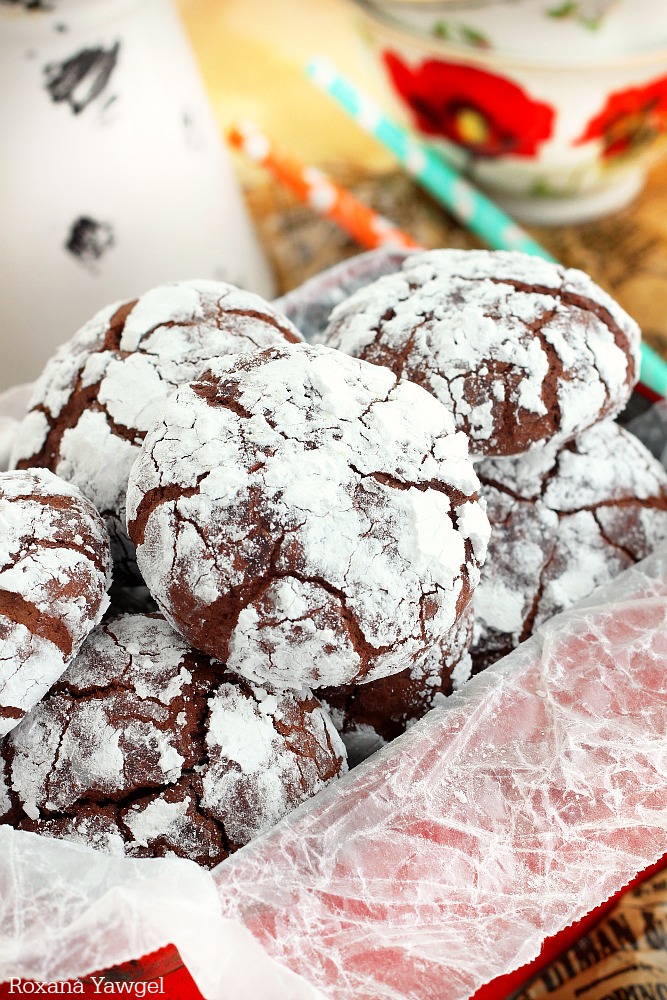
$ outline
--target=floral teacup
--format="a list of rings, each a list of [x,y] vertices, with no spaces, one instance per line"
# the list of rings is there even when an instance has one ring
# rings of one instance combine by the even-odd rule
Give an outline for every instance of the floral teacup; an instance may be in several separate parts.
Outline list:
[[[648,167],[667,150],[667,4],[659,0],[585,0],[579,3],[556,0],[497,0],[382,2],[354,0],[363,37],[372,49],[389,104],[423,137],[440,148],[445,156],[487,190],[508,211],[524,221],[549,224],[581,221],[622,207],[641,189]]]

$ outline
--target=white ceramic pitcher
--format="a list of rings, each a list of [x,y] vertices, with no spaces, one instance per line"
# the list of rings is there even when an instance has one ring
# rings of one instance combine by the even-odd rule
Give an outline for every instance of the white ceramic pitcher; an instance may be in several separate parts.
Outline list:
[[[270,298],[274,291],[272,277],[248,217],[180,19],[170,0],[0,0],[0,388],[34,378],[57,346],[104,304],[139,294],[158,283],[193,277],[225,279]]]

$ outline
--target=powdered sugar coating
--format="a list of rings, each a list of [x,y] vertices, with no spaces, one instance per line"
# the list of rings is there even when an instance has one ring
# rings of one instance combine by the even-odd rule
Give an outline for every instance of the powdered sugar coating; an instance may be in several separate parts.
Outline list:
[[[515,455],[547,440],[563,444],[604,416],[614,416],[623,408],[638,377],[640,332],[635,322],[583,272],[520,253],[481,251],[435,250],[407,257],[400,272],[388,275],[362,288],[333,310],[323,343],[374,363],[388,365],[397,376],[412,380],[428,389],[454,413],[457,427],[469,433],[473,457]]]
[[[100,620],[108,605],[107,591],[111,576],[111,562],[107,532],[99,515],[79,491],[46,470],[0,473],[0,737],[13,729],[59,677],[76,654],[84,639]]]
[[[122,615],[97,627],[58,684],[6,739],[3,746],[5,794],[1,797],[3,821],[47,835],[82,841],[109,852],[143,856],[176,854],[211,866],[275,822],[345,769],[345,751],[332,724],[310,692],[275,693],[254,687],[226,670],[223,664],[193,650],[160,616]]]
[[[231,669],[262,682],[296,686],[366,682],[406,669],[461,617],[478,578],[490,529],[476,494],[478,482],[468,458],[466,437],[454,431],[452,417],[431,395],[409,382],[398,384],[391,372],[325,348],[300,345],[214,362],[199,382],[181,388],[168,401],[159,424],[148,434],[128,486],[128,529],[149,588],[168,619],[197,647],[225,660]]]
[[[362,685],[319,689],[314,693],[329,711],[346,747],[350,766],[354,766],[404,732],[452,693],[455,669],[459,678],[471,676],[472,663],[468,650],[472,641],[474,618],[470,604],[462,617],[426,654],[409,668],[395,675]]]
[[[272,826],[307,797],[318,790],[343,769],[346,753],[330,718],[312,695],[304,693],[297,697],[285,691],[273,692],[255,686],[252,699],[237,685],[229,682],[221,684],[211,701],[206,740],[210,763],[203,778],[202,808],[224,821],[227,835],[234,844],[243,844]]]
[[[260,297],[222,282],[199,280],[173,283],[154,288],[133,302],[113,304],[101,310],[57,352],[36,384],[30,410],[19,428],[10,461],[17,467],[45,466],[79,487],[107,520],[115,559],[133,572],[133,553],[125,531],[125,493],[128,473],[147,430],[159,414],[166,399],[176,386],[196,378],[212,357],[263,349],[272,345],[300,341],[300,335],[290,321]]]
[[[489,554],[475,597],[476,634],[472,652],[477,670],[499,658],[533,632],[541,623],[591,593],[594,588],[649,554],[667,534],[667,474],[660,464],[634,436],[609,420],[590,428],[560,450],[548,446],[520,457],[482,461],[476,465],[492,526]]]
[[[113,809],[92,807],[82,809],[76,816],[70,817],[66,816],[53,819],[42,819],[39,824],[39,833],[46,836],[77,842],[93,848],[103,853],[121,857],[125,855],[125,843],[117,822]]]

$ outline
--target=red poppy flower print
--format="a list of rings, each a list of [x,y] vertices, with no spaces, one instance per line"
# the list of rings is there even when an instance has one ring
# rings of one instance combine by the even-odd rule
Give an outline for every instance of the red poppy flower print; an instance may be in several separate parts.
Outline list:
[[[602,111],[588,123],[583,133],[573,143],[579,145],[590,140],[601,139],[603,143],[603,158],[608,159],[620,156],[645,147],[667,132],[667,77],[663,77],[642,87],[630,88],[610,95]]]
[[[385,51],[383,58],[395,88],[414,113],[417,127],[425,134],[442,136],[479,157],[511,156],[534,157],[540,147],[552,134],[555,112],[549,105],[532,99],[521,87],[509,80],[475,67],[428,59],[414,68],[407,65],[393,52]]]

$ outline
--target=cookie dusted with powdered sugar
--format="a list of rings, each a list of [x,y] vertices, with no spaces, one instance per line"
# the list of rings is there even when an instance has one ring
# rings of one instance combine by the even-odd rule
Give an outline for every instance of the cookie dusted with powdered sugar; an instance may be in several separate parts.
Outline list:
[[[166,404],[160,421],[149,433],[131,473],[128,490],[128,531],[137,548],[138,565],[163,613],[194,646],[219,657],[244,676],[275,684],[318,686],[370,681],[409,668],[462,616],[478,579],[489,530],[463,433],[455,432],[451,414],[419,386],[397,380],[391,372],[326,348],[301,345],[215,361],[200,380],[177,391]]]
[[[408,256],[400,270],[363,287],[334,310],[321,341],[348,354],[388,367],[398,376],[416,382],[435,395],[454,414],[457,427],[470,435],[472,457],[516,455],[549,440],[563,444],[602,418],[616,415],[625,406],[638,377],[640,332],[635,322],[583,272],[520,253],[481,251],[437,250]]]
[[[0,473],[0,736],[9,732],[40,699],[64,671],[88,634],[100,620],[108,604],[107,591],[112,573],[108,534],[98,513],[79,491],[46,470]]]
[[[503,656],[531,634],[543,621],[566,609],[635,562],[646,557],[667,535],[667,473],[637,438],[610,420],[589,429],[558,451],[548,447],[517,458],[487,460],[476,465],[492,526],[488,557],[474,601],[477,624],[472,653],[476,671]]]
[[[445,698],[469,679],[472,669],[472,662],[468,651],[473,637],[473,613],[470,605],[463,616],[444,637],[410,668],[399,673],[367,684],[318,689],[314,693],[330,713],[333,721],[346,747],[350,766],[354,766],[403,733]]]
[[[4,822],[39,833],[81,841],[108,852],[139,857],[177,855],[210,867],[270,826],[345,770],[345,750],[328,716],[310,692],[274,692],[253,685],[226,670],[225,666],[194,650],[159,616],[123,615],[96,628],[59,683],[4,741]]]
[[[29,412],[19,428],[11,459],[12,465],[22,468],[37,466],[48,468],[81,489],[107,520],[114,558],[131,576],[136,570],[134,554],[125,531],[125,494],[128,474],[148,427],[155,421],[172,389],[197,377],[212,357],[264,349],[277,344],[301,341],[301,336],[289,320],[258,296],[222,282],[197,280],[169,284],[152,289],[133,302],[111,305],[99,312],[57,351],[37,383]]]

